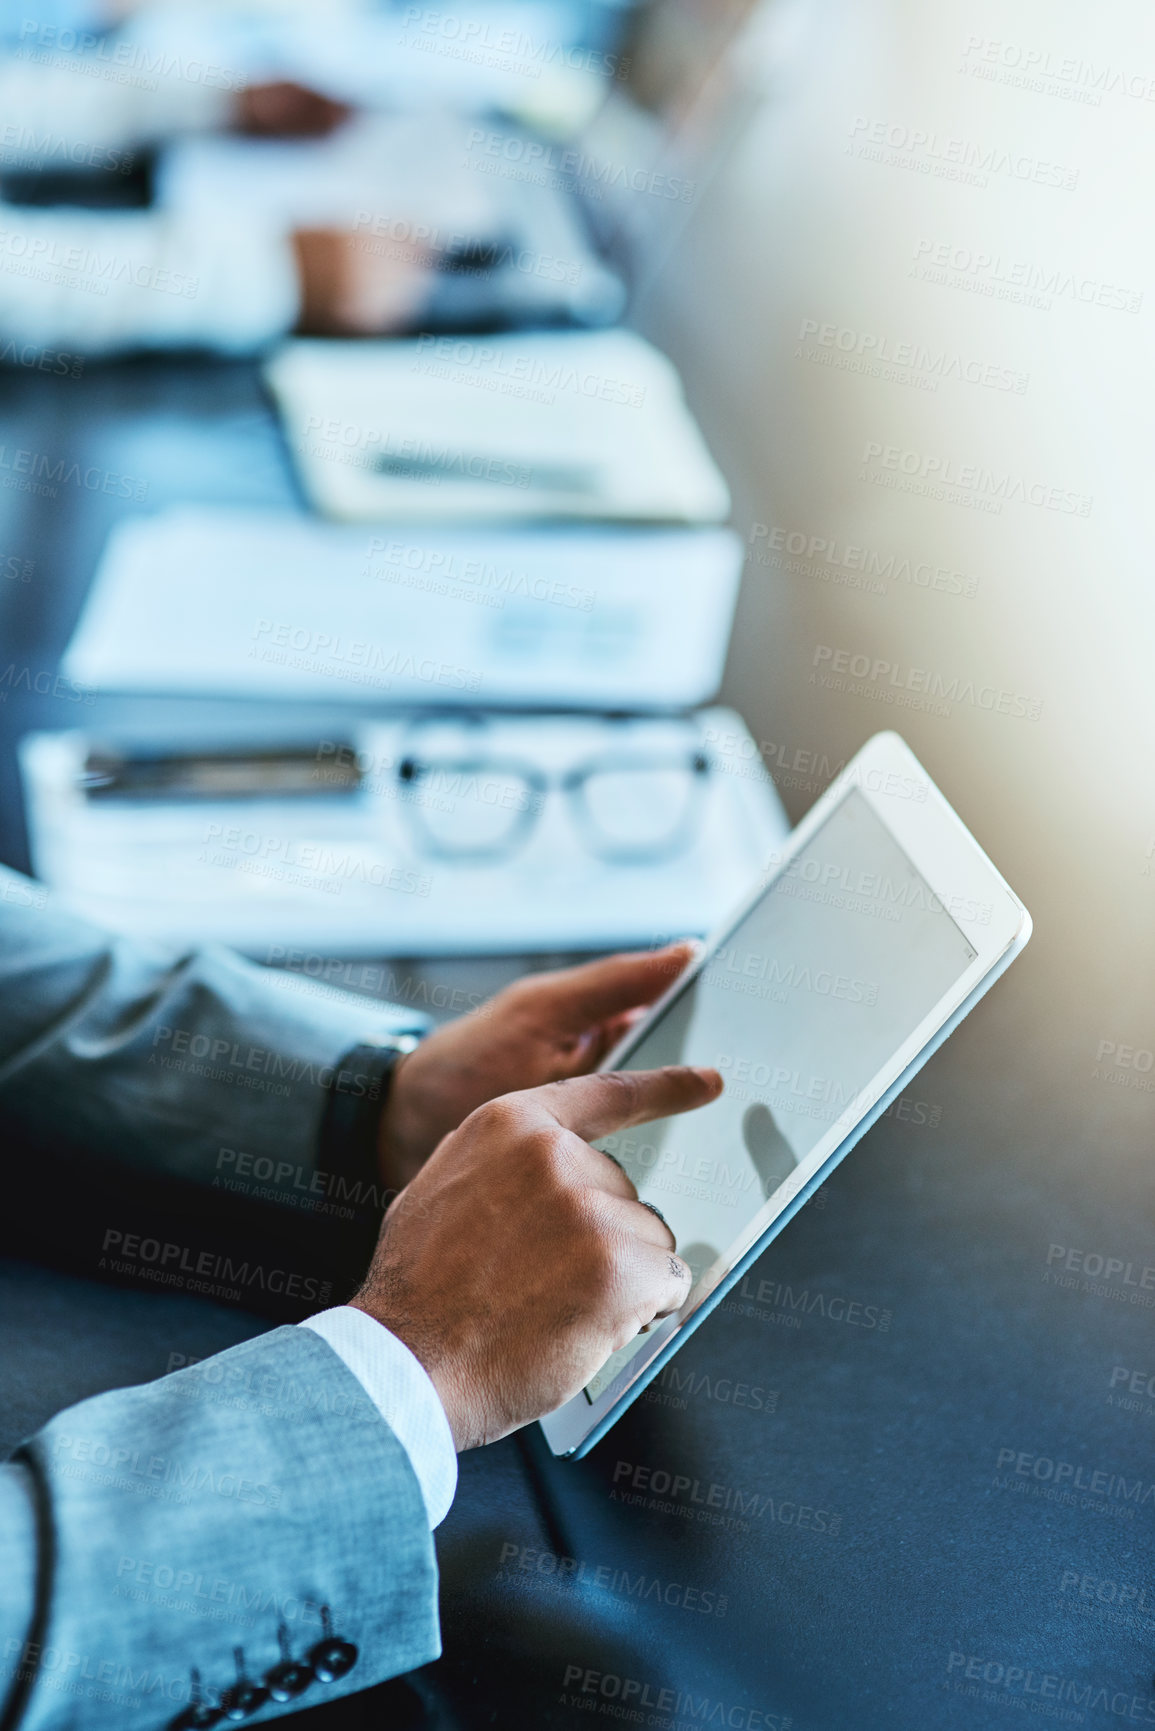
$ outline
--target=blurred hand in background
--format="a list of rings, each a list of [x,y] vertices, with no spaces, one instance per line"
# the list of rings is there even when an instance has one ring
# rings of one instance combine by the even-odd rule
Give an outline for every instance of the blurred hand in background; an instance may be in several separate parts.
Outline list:
[[[347,106],[290,79],[249,85],[236,95],[233,124],[235,130],[254,137],[317,138],[328,136],[348,118],[353,111]]]
[[[297,328],[301,333],[325,335],[372,335],[410,327],[430,292],[434,272],[428,251],[412,243],[394,245],[369,240],[363,235],[336,228],[298,229],[292,237],[301,295]]]

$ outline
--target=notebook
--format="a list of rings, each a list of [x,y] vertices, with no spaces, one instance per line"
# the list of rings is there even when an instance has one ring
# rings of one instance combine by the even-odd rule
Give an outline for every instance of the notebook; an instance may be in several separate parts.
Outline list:
[[[266,370],[305,489],[314,506],[332,518],[357,521],[590,519],[704,524],[722,522],[729,510],[729,491],[685,402],[677,372],[661,353],[630,330],[422,337],[391,341],[292,340],[271,359]]]

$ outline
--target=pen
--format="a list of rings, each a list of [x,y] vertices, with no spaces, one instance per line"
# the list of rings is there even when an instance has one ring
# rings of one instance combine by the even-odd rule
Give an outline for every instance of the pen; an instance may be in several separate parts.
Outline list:
[[[347,745],[322,753],[319,745],[286,746],[282,748],[134,751],[93,745],[77,778],[86,797],[91,800],[191,800],[233,798],[313,796],[356,792],[362,780],[353,749]]]
[[[477,452],[446,451],[426,456],[380,453],[374,465],[377,473],[399,479],[425,479],[445,476],[488,484],[587,494],[601,486],[600,471],[594,468],[572,465],[526,462],[521,459]]]

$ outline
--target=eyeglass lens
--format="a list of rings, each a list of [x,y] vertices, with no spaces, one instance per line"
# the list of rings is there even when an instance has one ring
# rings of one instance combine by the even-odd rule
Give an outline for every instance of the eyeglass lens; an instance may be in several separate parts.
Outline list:
[[[481,757],[465,758],[432,754],[406,757],[398,767],[407,815],[419,845],[440,857],[479,860],[502,858],[527,841],[543,809],[550,779],[531,765]],[[585,847],[601,857],[621,861],[659,858],[681,848],[691,841],[709,764],[701,753],[680,755],[598,761],[575,767],[559,779]]]

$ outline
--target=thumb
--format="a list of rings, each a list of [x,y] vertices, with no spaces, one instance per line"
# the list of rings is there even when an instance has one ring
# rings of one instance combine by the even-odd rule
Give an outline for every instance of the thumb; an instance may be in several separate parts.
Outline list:
[[[536,984],[543,997],[542,1009],[559,1032],[577,1035],[656,1001],[677,979],[693,959],[698,947],[694,940],[686,940],[655,951],[628,952],[574,968],[538,977]]]

